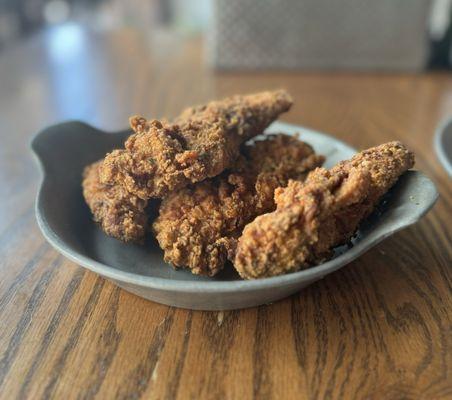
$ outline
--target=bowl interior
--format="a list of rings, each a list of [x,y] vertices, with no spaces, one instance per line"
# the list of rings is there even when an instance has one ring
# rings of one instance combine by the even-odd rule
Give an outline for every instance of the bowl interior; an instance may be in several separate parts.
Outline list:
[[[110,150],[121,147],[124,140],[130,132],[105,133],[82,123],[72,122],[51,127],[42,132],[34,139],[32,146],[41,163],[44,177],[37,203],[37,215],[47,234],[55,236],[66,253],[77,254],[117,270],[145,277],[161,278],[176,281],[235,281],[241,279],[230,264],[222,272],[213,278],[195,276],[185,270],[175,270],[163,261],[163,253],[154,239],[149,235],[145,245],[126,244],[105,235],[93,221],[82,196],[81,179],[83,167],[101,158]],[[378,211],[364,223],[354,241],[354,245],[377,237],[374,231],[384,230],[385,224],[394,227],[393,219],[399,219],[402,215],[413,215],[417,213],[406,209],[407,204],[413,207],[422,203],[418,192],[413,192],[413,182],[417,180],[412,174],[403,177],[393,190],[389,192]],[[300,138],[312,145],[319,154],[324,154],[327,158],[325,166],[330,167],[341,160],[349,158],[355,153],[354,149],[331,137],[299,127],[276,122],[266,132],[300,133]],[[335,258],[348,251],[347,245],[336,249]]]

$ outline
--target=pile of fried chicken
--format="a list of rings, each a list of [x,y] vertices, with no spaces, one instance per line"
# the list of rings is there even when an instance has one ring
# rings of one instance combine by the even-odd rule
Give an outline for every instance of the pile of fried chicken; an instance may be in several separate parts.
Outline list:
[[[287,92],[280,90],[230,98],[187,109],[171,122],[134,116],[129,120],[133,133],[126,141],[123,149],[114,150],[102,159],[86,167],[83,178],[83,194],[95,220],[106,234],[125,242],[143,243],[147,233],[153,233],[164,253],[164,261],[177,268],[187,268],[194,274],[213,276],[223,269],[229,259],[242,278],[251,279],[275,276],[311,267],[331,258],[334,247],[350,242],[363,220],[371,214],[383,195],[395,184],[399,176],[414,165],[414,155],[401,142],[390,142],[364,151],[328,170],[322,168],[324,157],[315,153],[312,147],[295,136],[283,134],[261,135],[268,126],[292,106],[292,99]],[[160,199],[158,216],[150,222],[149,204],[154,199]]]

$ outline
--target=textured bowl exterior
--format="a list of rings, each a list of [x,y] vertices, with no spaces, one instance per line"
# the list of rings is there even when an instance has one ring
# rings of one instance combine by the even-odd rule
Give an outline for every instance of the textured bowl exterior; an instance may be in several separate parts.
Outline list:
[[[327,262],[312,268],[283,276],[247,281],[241,280],[231,266],[213,278],[195,276],[184,270],[175,270],[163,262],[162,252],[153,238],[149,238],[144,246],[122,243],[105,235],[91,219],[90,212],[83,199],[81,188],[81,174],[86,165],[101,158],[110,150],[121,147],[124,139],[131,133],[127,130],[114,133],[107,133],[80,122],[67,122],[47,128],[35,136],[31,144],[42,171],[42,180],[36,200],[36,217],[42,233],[52,246],[72,261],[114,282],[126,290],[149,300],[177,307],[201,310],[221,310],[245,308],[273,302],[292,294],[352,261],[387,237],[419,220],[434,204],[438,196],[435,186],[425,175],[416,171],[410,171],[403,175],[395,187],[388,193],[378,215],[374,214],[363,224],[351,248],[344,246],[336,250],[334,258]],[[356,151],[342,142],[327,135],[297,126],[276,122],[266,132],[283,132],[289,134],[300,134],[301,139],[311,144],[317,152],[327,157],[325,167],[331,167],[339,161],[351,157]]]

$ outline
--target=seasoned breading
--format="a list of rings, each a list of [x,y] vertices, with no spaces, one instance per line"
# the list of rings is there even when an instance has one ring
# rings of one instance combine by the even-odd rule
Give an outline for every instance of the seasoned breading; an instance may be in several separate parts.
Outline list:
[[[202,179],[205,173],[213,174],[224,169],[236,155],[240,143],[261,130],[285,109],[290,107],[291,100],[287,93],[281,91],[242,97],[238,96],[225,100],[187,109],[176,119],[173,125],[157,121],[148,122],[138,116],[131,119],[132,128],[136,133],[129,138],[126,143],[127,150],[118,150],[109,155],[103,165],[101,161],[92,166],[87,167],[83,184],[85,198],[93,213],[95,219],[106,233],[123,241],[142,241],[147,230],[147,218],[144,211],[148,198],[144,193],[152,185],[156,184],[161,194],[176,186],[185,184],[191,180]],[[137,160],[141,157],[141,166],[137,170],[132,162],[129,172],[133,173],[133,177],[122,172],[115,175],[115,179],[106,179],[106,183],[100,181],[100,171],[111,175],[116,167],[111,166]],[[138,190],[142,198],[130,192],[128,182],[137,188],[144,184],[145,190]],[[158,166],[150,180],[146,164]]]
[[[251,145],[245,146],[239,159],[233,167],[214,179],[204,181],[172,193],[162,201],[159,216],[153,226],[158,241],[165,254],[165,261],[177,267],[188,267],[193,273],[212,276],[222,269],[229,253],[233,253],[236,238],[240,235],[243,227],[258,215],[274,209],[274,190],[278,187],[285,186],[290,178],[304,179],[308,172],[322,164],[324,158],[315,154],[310,146],[294,137],[280,134],[266,137],[264,141],[258,141]]]
[[[94,220],[99,223],[102,229],[109,235],[126,242],[133,241],[141,241],[145,234],[148,220],[145,209],[148,202],[128,193],[121,185],[107,185],[100,182],[99,177],[99,170],[102,160],[92,164],[85,168],[83,176],[83,194],[86,201],[92,212]]]
[[[312,172],[305,182],[291,181],[286,189],[276,189],[275,196],[277,206],[276,211],[262,215],[246,226],[238,242],[234,263],[236,269],[243,278],[249,279],[273,276],[296,271],[321,262],[330,257],[333,247],[347,243],[355,233],[361,221],[369,215],[381,198],[395,183],[399,176],[414,165],[414,155],[401,142],[390,142],[361,152],[348,161],[341,162],[330,170],[319,168]]]
[[[172,123],[154,120],[148,121],[141,117],[131,117],[130,124],[135,133],[128,138],[124,150],[115,150],[106,156],[100,174],[102,182],[111,185],[120,184],[131,193],[145,200],[155,197],[163,197],[172,191],[219,174],[235,162],[239,154],[239,148],[242,143],[259,134],[282,113],[288,110],[292,104],[292,100],[285,90],[244,96],[236,96],[220,101],[216,101],[186,110]]]

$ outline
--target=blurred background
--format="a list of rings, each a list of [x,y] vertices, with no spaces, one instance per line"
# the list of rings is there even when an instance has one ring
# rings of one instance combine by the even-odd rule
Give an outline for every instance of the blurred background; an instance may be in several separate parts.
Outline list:
[[[32,132],[47,124],[66,119],[81,119],[106,129],[117,129],[126,125],[128,116],[137,113],[157,117],[171,117],[188,105],[235,93],[283,87],[306,96],[306,104],[300,103],[301,117],[316,128],[335,131],[337,125],[330,126],[327,120],[313,120],[318,113],[309,113],[309,107],[322,107],[322,102],[337,99],[334,106],[339,111],[340,96],[348,96],[350,105],[355,92],[357,98],[380,82],[385,88],[382,94],[388,107],[394,98],[391,76],[403,74],[413,81],[417,76],[437,71],[448,75],[452,65],[451,38],[451,0],[128,0],[0,0],[0,118],[3,122],[2,136],[19,128]],[[427,90],[428,80],[423,80],[417,89],[419,106],[428,101]],[[345,85],[344,74],[358,74],[350,84]],[[18,126],[13,115],[28,113]],[[371,105],[372,97],[370,91],[367,106]],[[451,105],[447,95],[444,107]],[[295,116],[292,122],[303,123]]]
[[[147,33],[151,42],[157,34],[162,41],[162,35],[197,35],[205,39],[204,61],[213,67],[223,69],[303,68],[350,69],[419,70],[436,68],[451,69],[451,0],[274,0],[149,0],[145,1],[95,0],[0,0],[0,51],[16,44],[23,39],[40,31],[57,27],[67,27],[53,32],[61,46],[70,46],[76,35],[76,26],[82,26],[101,31],[109,31],[128,28]]]

